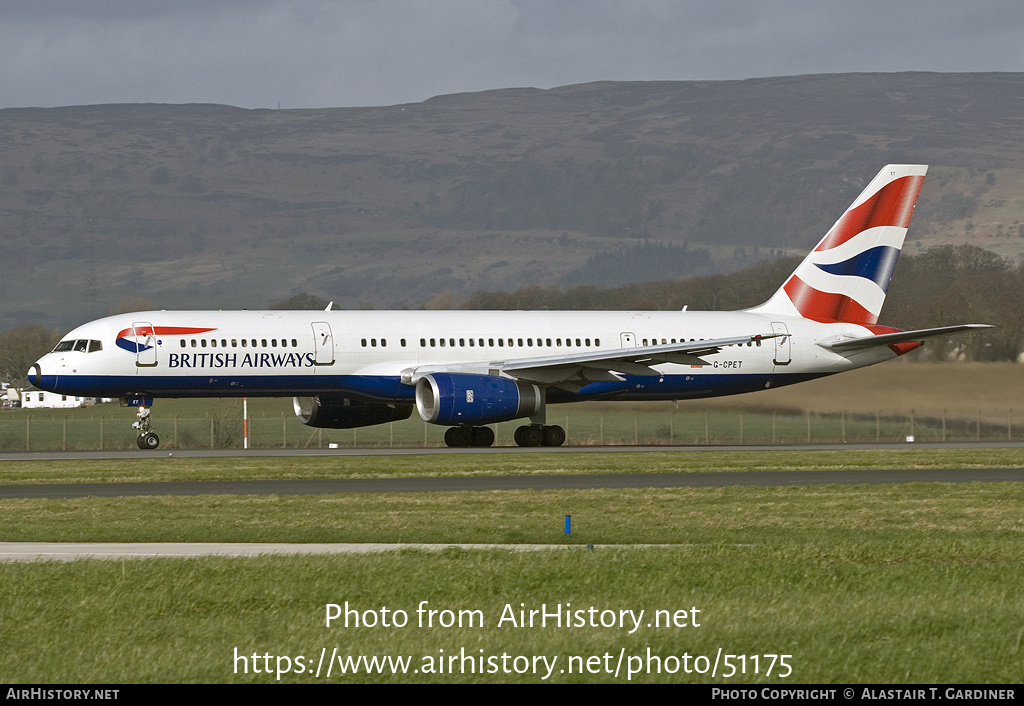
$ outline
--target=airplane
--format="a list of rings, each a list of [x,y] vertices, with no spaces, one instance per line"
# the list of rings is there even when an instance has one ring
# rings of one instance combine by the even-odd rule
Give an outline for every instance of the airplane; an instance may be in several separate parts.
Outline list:
[[[587,400],[681,400],[750,392],[796,383],[893,359],[914,349],[925,339],[990,327],[979,323],[903,331],[876,323],[927,169],[926,165],[885,165],[767,303],[732,312],[658,311],[334,311],[330,305],[324,311],[152,311],[110,316],[78,326],[29,369],[29,381],[40,389],[68,395],[120,398],[123,405],[140,407],[138,447],[155,450],[160,440],[150,427],[147,408],[159,397],[288,396],[301,423],[312,427],[342,429],[382,424],[410,418],[414,409],[428,423],[446,426],[445,442],[450,447],[489,446],[495,441],[490,424],[524,418],[513,437],[519,446],[561,446],[565,440],[564,428],[546,423],[547,405]]]

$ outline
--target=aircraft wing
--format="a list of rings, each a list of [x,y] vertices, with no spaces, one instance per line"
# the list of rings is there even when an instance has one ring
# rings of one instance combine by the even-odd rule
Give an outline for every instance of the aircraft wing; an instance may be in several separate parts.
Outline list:
[[[416,373],[439,372],[480,372],[482,367],[492,374],[499,372],[519,380],[545,386],[552,386],[571,391],[577,391],[590,382],[621,382],[624,375],[657,376],[661,374],[650,366],[668,363],[683,365],[711,365],[700,357],[717,353],[724,347],[755,342],[789,334],[766,333],[723,338],[673,343],[528,358],[519,358],[461,365],[451,365],[416,369]]]
[[[878,346],[904,342],[917,341],[936,336],[949,335],[980,329],[992,328],[994,326],[982,324],[965,324],[959,325],[890,333],[855,338],[841,339],[830,342],[819,342],[819,346],[837,352],[862,350]]]

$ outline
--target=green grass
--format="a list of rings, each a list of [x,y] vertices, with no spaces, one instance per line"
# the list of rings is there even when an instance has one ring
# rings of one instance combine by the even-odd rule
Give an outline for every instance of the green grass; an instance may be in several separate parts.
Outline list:
[[[897,486],[820,486],[769,488],[739,487],[696,489],[518,491],[294,496],[215,496],[0,500],[4,521],[0,529],[1,541],[131,541],[520,543],[677,543],[714,542],[724,529],[738,542],[758,542],[762,532],[874,531],[919,532],[940,528],[959,533],[1018,533],[1024,530],[1024,490],[1014,483],[999,484],[913,484]],[[573,516],[573,533],[569,539],[562,534],[564,514]]]
[[[630,657],[715,657],[717,650],[740,655],[789,654],[790,677],[750,673],[730,679],[696,674],[638,673],[636,682],[803,683],[835,682],[1008,683],[1019,682],[1022,558],[1012,542],[969,538],[949,544],[947,536],[824,530],[812,534],[766,531],[755,539],[721,531],[715,541],[662,549],[609,549],[519,553],[503,551],[410,551],[364,556],[74,562],[0,566],[0,595],[8,627],[0,637],[0,668],[9,682],[119,683],[130,682],[276,682],[276,675],[246,673],[234,655],[270,655],[273,670],[278,656],[305,657],[312,671],[320,654],[409,656],[415,669],[427,659],[456,654],[558,657],[550,682],[626,682],[626,675],[561,673],[571,656],[610,656],[613,669],[621,649]],[[507,605],[517,612],[524,603],[527,610],[570,604],[573,609],[645,610],[644,622],[632,635],[617,627],[498,626]],[[339,674],[330,677],[285,673],[281,682],[542,682],[541,674]],[[403,628],[325,626],[326,604],[348,605],[360,611],[405,610],[410,622]],[[478,611],[481,621],[472,627],[419,627],[415,610],[422,600],[435,610]],[[652,611],[695,608],[700,627],[646,627]]]

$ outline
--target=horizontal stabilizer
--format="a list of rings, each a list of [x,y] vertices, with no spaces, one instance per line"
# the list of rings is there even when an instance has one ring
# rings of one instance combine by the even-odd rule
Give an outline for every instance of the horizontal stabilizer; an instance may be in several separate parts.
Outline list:
[[[992,325],[978,324],[965,324],[959,325],[890,333],[819,343],[821,347],[838,352],[867,349],[878,346],[922,340],[931,337],[955,334],[975,330],[992,328]]]

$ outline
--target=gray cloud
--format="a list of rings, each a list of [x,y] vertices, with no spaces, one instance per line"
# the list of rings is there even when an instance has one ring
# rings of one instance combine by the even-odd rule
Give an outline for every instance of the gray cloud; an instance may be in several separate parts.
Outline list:
[[[943,0],[870,0],[854,3],[811,0],[724,0],[717,2],[653,0],[567,2],[560,0],[184,0],[173,2],[147,0],[3,0],[0,13],[0,107],[125,102],[215,102],[247,107],[319,107],[389,104],[418,101],[438,94],[518,86],[548,87],[596,80],[737,79],[761,76],[858,71],[1024,71],[1024,6],[1014,0],[966,3]]]

